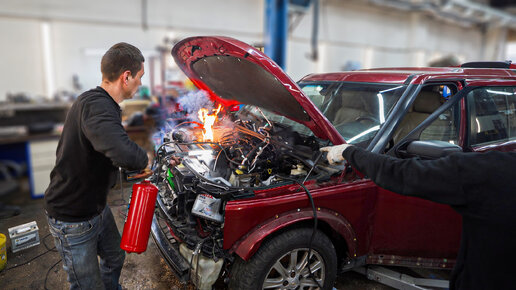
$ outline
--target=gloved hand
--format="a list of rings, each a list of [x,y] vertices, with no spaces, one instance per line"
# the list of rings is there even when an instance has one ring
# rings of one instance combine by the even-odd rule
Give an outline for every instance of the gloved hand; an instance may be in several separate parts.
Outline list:
[[[324,147],[319,149],[322,153],[327,152],[327,157],[329,164],[333,165],[341,162],[345,160],[344,159],[342,155],[343,151],[350,146],[352,145],[348,144],[340,144],[342,145],[330,146]]]

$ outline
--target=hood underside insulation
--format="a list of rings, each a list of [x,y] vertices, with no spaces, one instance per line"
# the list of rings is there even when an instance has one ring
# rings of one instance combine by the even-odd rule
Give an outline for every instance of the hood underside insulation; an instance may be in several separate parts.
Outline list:
[[[300,121],[309,121],[310,119],[308,115],[297,101],[287,90],[284,86],[275,76],[268,72],[258,65],[252,62],[232,56],[220,55],[218,56],[209,56],[195,62],[192,66],[193,71],[220,97],[229,100],[235,100],[241,103],[255,105],[263,108]]]

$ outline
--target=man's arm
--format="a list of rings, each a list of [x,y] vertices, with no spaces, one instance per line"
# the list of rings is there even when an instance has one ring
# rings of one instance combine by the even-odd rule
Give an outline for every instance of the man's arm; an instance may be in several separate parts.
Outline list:
[[[435,160],[399,159],[385,155],[372,153],[353,146],[347,146],[342,153],[342,157],[349,161],[349,163],[359,171],[363,173],[379,186],[388,190],[404,195],[415,196],[440,203],[452,205],[464,205],[467,198],[464,193],[460,169],[460,155],[453,155]]]
[[[85,104],[83,110],[81,118],[81,126],[84,133],[90,141],[95,150],[103,154],[111,160],[114,166],[124,168],[130,170],[139,170],[143,169],[147,166],[148,160],[147,153],[129,138],[120,121],[118,112],[113,109],[111,104],[107,104],[101,99],[97,99]]]

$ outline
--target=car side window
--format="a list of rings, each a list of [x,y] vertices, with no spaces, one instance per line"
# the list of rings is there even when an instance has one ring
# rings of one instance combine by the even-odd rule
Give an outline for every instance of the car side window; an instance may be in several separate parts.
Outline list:
[[[473,90],[469,93],[467,97],[469,117],[469,141],[470,145],[481,145],[490,143],[510,140],[516,138],[516,87],[484,87]]]
[[[452,144],[458,144],[459,139],[460,119],[460,103],[458,103],[453,106],[441,114],[421,132],[419,140],[435,140],[448,142]]]
[[[392,138],[394,144],[397,144],[422,122],[426,119],[443,104],[447,101],[448,98],[456,92],[456,87],[453,87],[450,91],[450,87],[445,85],[430,85],[424,87],[419,93],[396,129]],[[457,122],[458,112],[450,111],[445,112],[427,128],[421,133],[421,140],[445,140],[452,137],[455,141],[459,138],[453,135],[459,135],[454,130],[455,123]],[[442,88],[446,88],[445,92]]]

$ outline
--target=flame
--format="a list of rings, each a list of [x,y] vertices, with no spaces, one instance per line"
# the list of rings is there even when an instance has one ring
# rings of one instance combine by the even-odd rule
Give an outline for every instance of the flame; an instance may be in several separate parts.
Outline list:
[[[205,108],[201,108],[198,112],[198,116],[200,120],[203,124],[204,129],[203,130],[203,141],[213,141],[214,138],[213,133],[213,128],[212,128],[214,124],[217,120],[219,116],[217,116],[220,111],[222,106],[221,107],[220,103],[217,109],[213,109],[213,114],[208,114],[209,110]]]

